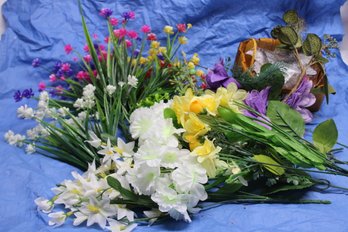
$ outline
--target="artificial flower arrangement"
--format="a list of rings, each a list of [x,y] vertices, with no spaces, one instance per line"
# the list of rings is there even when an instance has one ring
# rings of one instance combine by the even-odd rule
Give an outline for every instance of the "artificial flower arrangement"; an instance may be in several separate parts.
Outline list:
[[[72,172],[73,179],[64,181],[52,189],[54,195],[49,199],[40,197],[34,201],[40,210],[48,214],[50,225],[62,225],[68,217],[74,217],[73,225],[79,225],[86,222],[87,226],[98,224],[101,228],[113,231],[132,231],[138,223],[153,223],[159,219],[169,216],[177,220],[191,221],[191,215],[205,208],[204,202],[231,203],[253,202],[272,203],[330,203],[327,201],[297,199],[291,192],[295,190],[307,190],[316,185],[340,188],[327,181],[314,178],[309,173],[314,172],[347,176],[348,171],[337,164],[345,163],[336,159],[333,154],[338,135],[335,124],[331,119],[319,124],[313,132],[313,143],[304,139],[307,108],[315,99],[312,89],[312,80],[306,76],[297,80],[295,90],[291,90],[285,99],[280,99],[286,72],[277,64],[262,66],[257,78],[264,78],[262,82],[247,86],[247,77],[252,79],[249,68],[234,79],[229,76],[223,61],[206,73],[195,68],[200,63],[197,53],[188,60],[184,52],[181,57],[176,55],[181,45],[188,43],[184,34],[192,25],[178,24],[176,30],[170,26],[165,26],[163,31],[167,36],[167,43],[163,47],[148,25],[141,28],[142,36],[127,26],[136,17],[133,11],[123,13],[121,21],[113,16],[111,9],[102,9],[99,14],[107,20],[109,34],[105,40],[106,46],[98,42],[96,37],[91,37],[82,14],[82,21],[87,43],[85,47],[86,55],[81,55],[69,45],[64,48],[67,54],[74,52],[80,57],[80,69],[74,71],[70,63],[58,62],[49,77],[50,84],[39,83],[38,107],[34,109],[25,105],[20,107],[17,112],[20,118],[37,120],[38,126],[28,130],[26,136],[9,131],[4,135],[9,144],[21,147],[25,144],[27,153],[39,153],[75,166],[84,172]],[[33,90],[16,91],[14,98],[17,101],[34,96]],[[65,210],[53,212],[55,205],[63,205]],[[39,59],[33,61],[34,68],[41,65]],[[274,85],[273,78],[281,79]],[[292,102],[297,102],[296,107],[292,107]]]

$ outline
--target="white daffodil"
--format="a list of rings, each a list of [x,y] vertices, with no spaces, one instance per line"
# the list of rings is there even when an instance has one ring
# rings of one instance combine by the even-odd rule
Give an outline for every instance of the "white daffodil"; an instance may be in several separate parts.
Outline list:
[[[88,133],[90,137],[90,140],[85,141],[87,142],[92,146],[96,148],[99,148],[101,144],[102,141],[99,138],[93,131],[89,130]]]
[[[116,90],[116,86],[111,85],[107,85],[109,86],[106,86],[106,90],[109,96],[110,95],[111,96],[112,94],[113,96],[113,94]]]
[[[18,118],[29,119],[31,119],[34,115],[34,110],[26,105],[22,106],[20,106],[17,110],[17,114]]]
[[[135,88],[136,88],[138,83],[138,78],[137,80],[136,76],[132,75],[128,75],[127,80],[128,81],[127,84]]]
[[[38,209],[45,213],[50,213],[52,210],[54,206],[54,203],[53,202],[42,197],[38,197],[40,198],[36,198],[34,202],[35,202],[35,203],[38,207]]]
[[[96,223],[102,228],[104,229],[106,226],[106,222],[109,217],[115,216],[117,212],[117,208],[115,205],[111,205],[109,199],[106,199],[98,200],[94,197],[90,197],[88,202],[84,202],[80,208],[79,209],[80,213],[82,214],[77,214],[75,213],[76,218],[80,218],[76,220],[76,224],[74,221],[74,225],[77,225],[81,223],[86,220],[87,220],[87,226],[90,226]]]
[[[67,217],[67,214],[65,212],[61,211],[57,212],[48,214],[49,219],[50,218],[48,223],[49,223],[50,226],[58,226],[56,227],[63,225]]]
[[[132,211],[126,208],[126,205],[124,205],[118,204],[117,207],[117,220],[120,220],[124,218],[127,218],[129,222],[133,222],[134,220],[135,213]]]
[[[114,147],[114,149],[120,156],[124,157],[129,158],[133,157],[134,153],[133,149],[134,149],[135,142],[133,141],[134,142],[125,143],[121,138],[117,138],[117,146]]]
[[[98,151],[98,154],[100,154],[104,155],[103,162],[104,163],[108,161],[109,160],[111,160],[116,159],[121,157],[116,153],[118,152],[115,152],[114,148],[111,144],[110,139],[107,140],[107,144],[106,146],[102,146],[103,149]]]
[[[109,226],[108,226],[105,228],[112,232],[130,232],[134,230],[137,226],[137,224],[132,223],[134,224],[127,225],[118,221],[111,219],[108,220]]]
[[[52,189],[53,192],[58,195],[56,200],[55,201],[56,204],[64,204],[67,206],[72,206],[80,202],[81,198],[84,194],[84,190],[80,184],[74,181],[70,180],[64,180],[61,185],[65,187],[57,187]]]
[[[151,167],[149,166],[145,163],[135,163],[134,167],[130,170],[129,170],[127,175],[126,176],[128,181],[134,188],[139,194],[150,195],[155,191],[155,187],[157,178],[160,176],[160,170],[159,166],[157,167]]]

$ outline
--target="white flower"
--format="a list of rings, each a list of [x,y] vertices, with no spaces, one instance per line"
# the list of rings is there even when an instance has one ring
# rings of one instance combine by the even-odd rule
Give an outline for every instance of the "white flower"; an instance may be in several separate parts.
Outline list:
[[[126,143],[120,138],[118,138],[117,141],[117,146],[115,147],[114,148],[117,153],[123,157],[129,158],[133,156],[134,152],[133,150],[134,148],[135,143],[134,141],[132,142]]]
[[[47,102],[49,99],[49,95],[47,91],[42,91],[39,96],[39,100],[42,101],[43,101]]]
[[[138,79],[133,75],[128,75],[127,80],[128,78],[128,80],[127,84],[135,88],[136,88],[138,83]]]
[[[50,213],[54,206],[53,202],[42,197],[38,197],[40,198],[35,199],[35,203],[38,207],[38,209],[45,213]]]
[[[78,98],[73,105],[75,108],[80,109],[84,108],[85,106],[84,100],[82,98]]]
[[[119,81],[118,84],[121,88],[125,85],[125,82],[121,81]]]
[[[86,85],[83,89],[83,98],[86,99],[94,98],[94,92],[96,88],[91,84]]]
[[[115,152],[115,151],[111,144],[110,139],[107,140],[107,144],[106,146],[102,146],[103,149],[98,151],[98,154],[100,154],[104,155],[103,162],[104,163],[108,161],[108,160],[112,160],[115,159],[120,158],[117,152]]]
[[[67,217],[66,213],[62,211],[57,212],[48,214],[49,219],[50,217],[49,224],[50,226],[54,226],[53,225],[57,226],[61,226],[65,221]]]
[[[13,137],[14,137],[15,134],[14,133],[12,130],[10,130],[6,132],[4,136],[4,137],[7,142]]]
[[[61,117],[66,117],[68,112],[69,112],[69,108],[65,107],[62,107],[58,109],[57,112]]]
[[[13,133],[13,131],[9,130],[5,135],[4,137],[7,142],[11,145],[13,146],[17,146],[19,147],[23,146],[23,141],[27,138],[24,135],[16,134]]]
[[[106,86],[106,90],[109,96],[110,95],[111,96],[116,90],[116,86],[111,85],[107,85],[109,86]]]
[[[76,222],[74,222],[74,225],[77,225],[81,223],[85,220],[87,219],[87,226],[90,226],[96,223],[102,228],[104,229],[106,226],[106,222],[108,218],[116,215],[117,211],[117,207],[114,205],[110,205],[110,200],[108,200],[104,199],[100,200],[95,199],[97,198],[91,197],[88,202],[84,202],[80,208],[79,209],[80,213],[82,214],[77,214],[75,213],[76,218]]]
[[[170,187],[172,183],[169,177],[167,176],[166,176],[161,178],[157,181],[156,187],[156,191],[155,193],[151,195],[151,199],[159,205],[159,210],[162,212],[167,212],[171,215],[170,216],[177,220],[182,219],[186,221],[190,222],[191,220],[188,214],[186,202],[187,202],[185,194],[178,194],[174,189]]]
[[[90,130],[89,132],[88,132],[91,139],[92,140],[88,140],[85,142],[87,142],[92,146],[96,148],[99,148],[101,144],[102,141],[97,136],[94,132]]]
[[[163,151],[164,153],[164,147],[158,145],[152,141],[145,141],[145,143],[140,146],[137,152],[137,153],[134,154],[136,162],[137,160],[140,164],[140,162],[144,162],[150,167],[159,167],[161,162]]]
[[[167,147],[163,153],[162,152],[161,166],[167,168],[171,168],[171,169],[175,168],[179,166],[181,162],[184,157],[189,155],[190,153],[190,151],[185,149],[180,149],[171,147]]]
[[[106,227],[109,231],[114,232],[130,232],[134,230],[137,226],[137,224],[132,223],[134,224],[127,225],[125,224],[112,219],[110,219],[108,220],[109,226]]]
[[[206,197],[207,195],[205,191],[204,192],[204,187],[200,184],[204,184],[207,183],[208,179],[206,172],[206,171],[202,166],[198,164],[192,165],[189,163],[185,163],[171,173],[173,181],[177,190],[184,193],[191,191],[192,189],[199,188],[201,188],[197,186],[202,186],[203,188],[204,193],[200,194],[201,195]],[[201,199],[204,200],[206,199]]]
[[[132,211],[126,208],[126,205],[119,205],[121,204],[117,205],[118,209],[117,207],[117,220],[120,220],[126,217],[130,223],[131,222],[134,221],[134,217],[135,213]]]
[[[86,119],[87,115],[88,114],[84,111],[80,112],[78,115],[78,119],[82,121]]]
[[[147,165],[145,164],[147,163],[135,163],[133,169],[129,170],[127,175],[127,179],[129,182],[139,194],[150,195],[156,190],[155,187],[157,179],[160,175],[160,168],[158,167],[151,167]]]
[[[152,136],[154,131],[153,128],[156,123],[156,119],[153,118],[153,112],[152,110],[148,108],[142,107],[143,108],[139,108],[133,112],[130,116],[130,132],[133,138],[136,139],[140,137],[142,139],[146,139]]]
[[[22,106],[20,106],[17,110],[17,116],[20,118],[27,119],[31,119],[34,115],[34,110],[26,105]]]
[[[144,215],[149,218],[153,218],[149,220],[149,225],[152,225],[157,219],[157,218],[161,216],[162,212],[157,209],[153,209],[148,211],[143,211]]]
[[[29,144],[27,145],[25,150],[27,154],[31,154],[35,152],[36,152],[35,144]]]

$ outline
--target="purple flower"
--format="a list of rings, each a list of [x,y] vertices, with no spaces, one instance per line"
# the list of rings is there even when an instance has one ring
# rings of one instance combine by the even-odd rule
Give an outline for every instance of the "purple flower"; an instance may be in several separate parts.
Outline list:
[[[22,98],[28,98],[28,99],[34,96],[33,90],[30,88],[29,89],[25,89],[22,93]]]
[[[58,61],[55,63],[54,70],[55,73],[59,71],[62,65],[62,62],[60,61]]]
[[[157,56],[159,60],[164,60],[164,56],[160,53],[158,53]]]
[[[306,123],[308,123],[312,121],[313,117],[313,114],[306,108],[311,106],[315,103],[316,99],[314,95],[310,92],[313,86],[312,82],[308,77],[304,77],[301,82],[297,90],[289,96],[288,97],[285,101],[285,103],[289,105],[292,108],[299,112]]]
[[[223,60],[221,59],[219,63],[215,64],[214,68],[213,69],[209,71],[206,77],[206,81],[208,85],[208,89],[216,90],[217,88],[222,87],[220,86],[226,87],[232,82],[236,84],[239,89],[240,85],[233,77],[229,77],[225,68]]]
[[[125,20],[127,21],[128,20],[136,18],[135,17],[135,13],[132,11],[127,11],[129,12],[124,12],[123,11],[122,16],[124,19]]]
[[[32,65],[34,68],[35,68],[40,66],[41,62],[39,58],[35,58],[34,60],[33,58]]]
[[[138,57],[138,56],[140,52],[140,51],[141,50],[137,49],[133,51],[133,55],[134,57]]]
[[[266,113],[268,102],[268,98],[270,87],[266,87],[266,88],[260,91],[254,90],[251,91],[248,95],[244,102],[245,102],[246,105],[252,108],[256,111],[262,115],[266,115]],[[245,111],[244,114],[251,117],[256,117],[258,116],[249,111]]]
[[[14,95],[13,97],[16,103],[17,102],[18,102],[22,100],[22,96],[20,90],[17,90]]]
[[[104,8],[100,10],[99,15],[105,18],[107,18],[111,16],[113,12],[111,9],[107,8]]]

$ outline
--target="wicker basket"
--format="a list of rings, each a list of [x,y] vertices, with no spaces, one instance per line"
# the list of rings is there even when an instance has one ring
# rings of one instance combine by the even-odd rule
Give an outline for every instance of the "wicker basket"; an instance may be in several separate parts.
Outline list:
[[[257,49],[257,48],[261,48],[265,50],[274,51],[280,43],[279,41],[274,39],[268,38],[262,38],[260,39],[249,39],[240,43],[235,61],[235,66],[236,66],[242,69],[242,71],[246,71],[254,65]],[[317,64],[310,66],[318,73],[314,76],[308,76],[313,82],[313,88],[320,88],[324,86],[324,71],[320,65]],[[310,111],[315,112],[319,110],[321,106],[324,99],[324,94],[320,93],[321,94],[315,94],[316,102],[312,106],[308,108]],[[283,89],[283,93],[287,93],[291,91],[290,89]],[[253,51],[251,56],[250,51]]]

